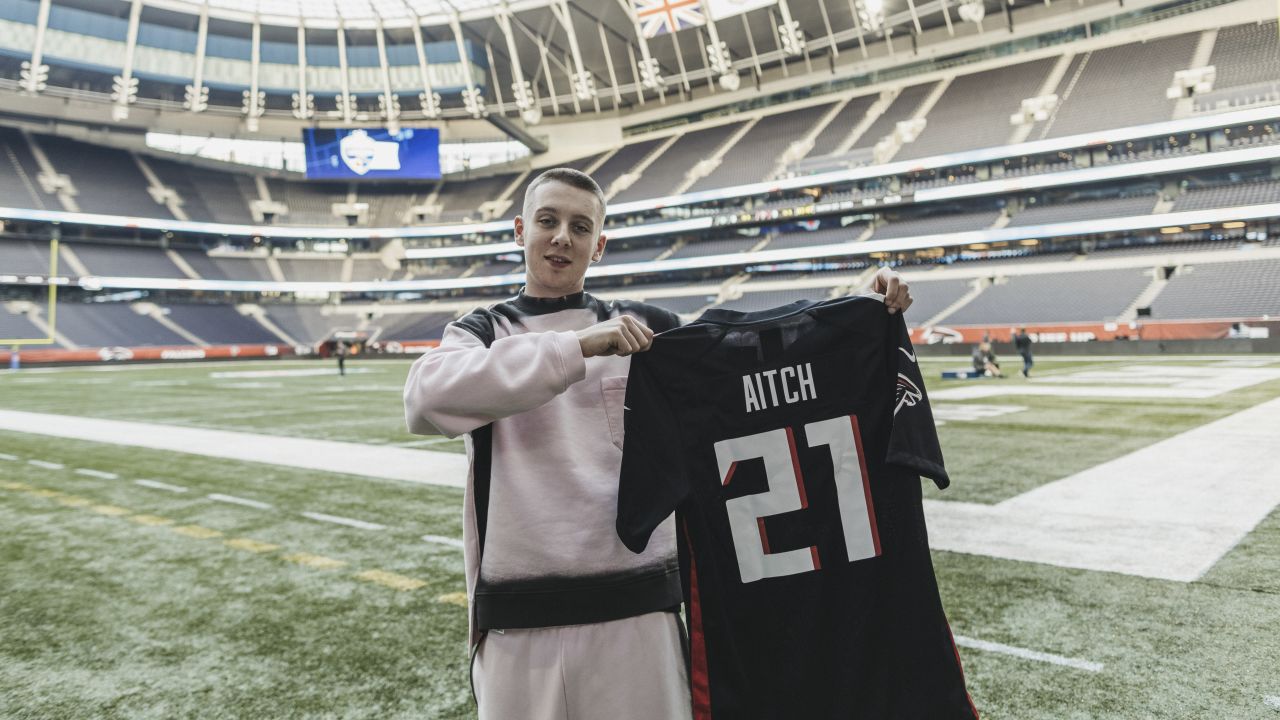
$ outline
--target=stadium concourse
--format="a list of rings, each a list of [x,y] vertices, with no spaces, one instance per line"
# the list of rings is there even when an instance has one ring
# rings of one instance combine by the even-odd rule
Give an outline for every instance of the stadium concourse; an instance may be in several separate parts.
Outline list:
[[[1280,105],[1280,28],[1273,0],[1153,0],[1049,2],[866,0],[654,2],[355,0],[11,0],[0,7],[0,367],[0,550],[0,717],[471,718],[461,511],[468,466],[463,439],[408,434],[401,397],[410,361],[438,346],[449,322],[514,295],[526,278],[513,227],[530,180],[553,166],[588,172],[607,197],[605,256],[587,272],[586,289],[600,298],[645,301],[692,321],[708,311],[750,312],[862,293],[881,266],[899,271],[916,300],[905,316],[953,484],[922,491],[934,567],[974,703],[984,718],[1280,718],[1280,580]],[[973,373],[974,351],[988,341],[1007,379]],[[1031,377],[1019,377],[1013,334],[1024,327],[1033,341]],[[331,357],[345,349],[345,377]]]

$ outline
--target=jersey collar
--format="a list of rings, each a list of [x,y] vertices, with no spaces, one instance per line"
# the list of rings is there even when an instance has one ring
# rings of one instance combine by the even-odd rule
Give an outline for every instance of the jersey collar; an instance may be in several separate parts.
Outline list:
[[[523,286],[512,303],[522,312],[531,315],[547,314],[569,309],[583,309],[588,307],[591,297],[583,291],[565,296],[550,298],[535,297],[527,295]]]

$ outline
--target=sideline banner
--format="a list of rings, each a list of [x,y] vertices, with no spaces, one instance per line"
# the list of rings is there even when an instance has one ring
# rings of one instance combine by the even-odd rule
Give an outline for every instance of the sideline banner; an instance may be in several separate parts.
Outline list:
[[[1223,320],[1211,321],[1192,320],[1188,321],[1154,321],[1119,323],[1070,323],[1048,324],[1027,323],[1025,327],[1034,342],[1048,343],[1138,340],[1209,340],[1242,338],[1265,339],[1280,331],[1280,322],[1271,320]],[[1020,325],[951,326],[914,327],[911,332],[912,344],[977,344],[987,335],[994,342],[1009,343]]]
[[[295,348],[283,345],[255,345],[251,344],[202,347],[192,346],[117,347],[84,348],[76,350],[61,349],[29,349],[20,351],[19,355],[22,365],[35,364],[77,363],[81,364],[147,361],[171,361],[254,358],[269,358],[298,355]],[[0,364],[8,364],[12,353],[9,349],[0,349]]]

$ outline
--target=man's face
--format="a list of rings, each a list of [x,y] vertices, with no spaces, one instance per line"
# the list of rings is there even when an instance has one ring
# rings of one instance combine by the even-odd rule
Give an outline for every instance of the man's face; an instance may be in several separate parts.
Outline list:
[[[516,243],[524,248],[526,268],[526,293],[538,297],[557,297],[582,291],[585,274],[591,262],[602,256],[607,238],[598,231],[602,222],[600,205],[593,193],[556,181],[547,181],[535,187],[522,215],[515,218]]]

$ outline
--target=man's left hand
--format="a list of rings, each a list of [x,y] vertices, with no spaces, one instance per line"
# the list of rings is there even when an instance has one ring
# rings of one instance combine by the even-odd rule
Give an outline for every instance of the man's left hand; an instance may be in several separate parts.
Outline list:
[[[884,295],[884,302],[890,314],[906,312],[914,300],[910,294],[909,285],[897,271],[887,267],[883,267],[878,270],[873,279],[872,286],[872,291]]]

